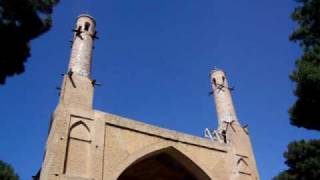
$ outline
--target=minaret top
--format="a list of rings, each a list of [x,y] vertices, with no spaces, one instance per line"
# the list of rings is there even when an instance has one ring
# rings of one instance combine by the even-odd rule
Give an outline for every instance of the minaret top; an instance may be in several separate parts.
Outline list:
[[[96,38],[97,38],[96,33],[97,35],[96,28],[96,23],[93,17],[87,14],[82,14],[77,18],[75,27],[73,30],[74,34],[72,43],[72,49],[69,66],[69,71],[81,76],[90,77],[91,68],[92,56],[93,43]]]
[[[87,18],[91,19],[91,20],[94,24],[95,26],[96,22],[95,20],[91,15],[87,14],[81,14],[77,17],[77,21],[81,18]]]
[[[87,14],[82,14],[78,16],[76,20],[76,28],[77,30],[81,30],[83,34],[84,33],[95,34],[95,30],[96,22],[95,20],[91,15]]]
[[[223,70],[218,68],[219,67],[214,66],[212,70],[211,70],[209,75],[212,76],[213,74],[213,73],[217,72],[221,72],[225,74],[225,72]]]

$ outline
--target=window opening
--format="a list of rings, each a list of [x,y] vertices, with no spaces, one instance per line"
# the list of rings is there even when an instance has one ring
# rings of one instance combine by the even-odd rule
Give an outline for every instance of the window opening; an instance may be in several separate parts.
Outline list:
[[[89,31],[90,25],[90,23],[86,22],[85,25],[85,31]]]
[[[213,80],[214,86],[218,85],[216,83],[216,79],[214,77]]]

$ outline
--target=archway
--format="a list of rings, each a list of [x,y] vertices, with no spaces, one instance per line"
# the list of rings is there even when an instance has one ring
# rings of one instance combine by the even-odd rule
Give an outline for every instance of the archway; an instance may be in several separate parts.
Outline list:
[[[164,149],[153,152],[144,156],[133,163],[122,172],[118,179],[119,180],[151,180],[149,179],[158,180],[208,180],[210,179],[203,170],[199,168],[196,164],[183,154],[174,148],[170,147]]]

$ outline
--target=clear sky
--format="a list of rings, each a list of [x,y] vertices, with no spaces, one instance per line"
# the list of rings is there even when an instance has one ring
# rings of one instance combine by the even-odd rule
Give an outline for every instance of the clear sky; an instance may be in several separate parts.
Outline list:
[[[261,0],[257,1],[247,0],[236,1],[226,0],[120,0],[62,0],[55,10],[53,18],[54,22],[52,30],[40,38],[32,42],[32,56],[28,61],[24,75],[8,79],[7,84],[0,88],[0,112],[1,116],[0,147],[0,158],[12,164],[23,180],[29,180],[41,166],[47,134],[50,116],[58,102],[58,93],[55,88],[61,84],[62,78],[60,74],[66,72],[70,53],[71,29],[74,25],[75,19],[80,13],[87,12],[96,18],[100,38],[95,44],[92,76],[104,85],[95,89],[94,108],[100,110],[120,115],[155,125],[199,136],[203,136],[203,131],[206,127],[217,128],[213,99],[207,95],[210,90],[209,72],[215,66],[226,70],[230,85],[235,86],[233,97],[238,116],[242,124],[248,124],[261,180],[268,180],[286,168],[282,155],[289,141],[302,139],[319,138],[319,133],[290,126],[287,110],[294,101],[293,91],[294,85],[287,76],[293,69],[295,60],[301,53],[297,45],[287,40],[295,25],[289,17],[295,5],[294,0]]]

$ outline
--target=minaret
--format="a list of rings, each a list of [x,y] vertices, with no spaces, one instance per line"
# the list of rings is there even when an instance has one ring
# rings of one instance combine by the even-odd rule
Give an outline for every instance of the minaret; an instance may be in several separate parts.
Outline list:
[[[249,175],[253,177],[253,179],[259,179],[258,173],[256,166],[255,160],[248,131],[246,127],[242,127],[237,117],[235,109],[233,103],[231,95],[231,90],[234,89],[230,87],[227,80],[226,75],[223,70],[215,69],[210,72],[210,77],[212,84],[213,93],[215,101],[216,109],[218,120],[218,131],[224,139],[224,143],[228,144],[233,155],[232,160],[233,167],[232,178],[230,179],[243,179],[240,177],[244,174]]]
[[[96,24],[94,19],[90,16],[85,14],[79,16],[77,20],[75,29],[72,31],[74,32],[72,48],[69,66],[69,71],[71,71],[78,75],[86,77],[90,77],[91,68],[92,54],[93,42],[96,37],[96,32],[95,28]]]
[[[40,180],[49,180],[70,179],[69,176],[77,175],[83,177],[96,177],[90,173],[97,163],[90,160],[95,156],[99,152],[96,147],[94,152],[92,143],[100,144],[91,140],[91,138],[94,134],[89,129],[93,126],[95,122],[92,116],[93,112],[93,94],[95,81],[90,78],[92,55],[93,43],[96,37],[95,20],[87,14],[83,14],[77,18],[76,25],[74,32],[69,66],[67,72],[63,76],[63,80],[60,93],[60,100],[56,109],[52,115],[47,142],[45,155],[40,174]],[[73,179],[80,179],[78,178],[70,178]],[[94,172],[98,172],[96,169]]]
[[[92,109],[93,93],[94,86],[95,82],[90,77],[92,57],[93,43],[96,37],[96,32],[95,28],[96,24],[94,18],[86,14],[78,16],[76,23],[76,28],[73,30],[74,34],[73,36],[72,47],[68,71],[64,76],[64,81],[61,89],[61,93],[60,102],[67,106],[71,106],[77,108]]]
[[[226,75],[223,70],[222,70],[216,68],[211,71],[210,75],[212,86],[215,103],[218,121],[218,130],[220,134],[224,137],[225,143],[229,143],[238,150],[242,149],[244,144],[248,141],[250,144],[248,133],[246,128],[243,128],[238,120],[233,103],[231,93],[232,88],[230,87],[227,80]],[[243,135],[245,139],[239,139]]]
[[[211,77],[213,93],[215,101],[218,120],[218,129],[224,129],[228,123],[238,123],[238,121],[232,99],[230,91],[233,89],[229,87],[227,79],[225,74],[223,70],[215,69],[211,71],[210,77]]]

